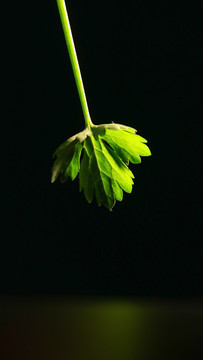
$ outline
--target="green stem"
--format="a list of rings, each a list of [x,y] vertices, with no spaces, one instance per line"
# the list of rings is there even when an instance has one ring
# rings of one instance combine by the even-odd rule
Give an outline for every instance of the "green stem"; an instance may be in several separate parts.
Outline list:
[[[69,54],[72,67],[77,87],[81,104],[85,120],[86,127],[90,129],[93,124],[90,117],[88,106],[87,102],[84,88],[81,74],[79,65],[75,48],[71,30],[70,24],[66,7],[65,2],[64,0],[56,0],[58,6],[59,12],[61,19],[62,24],[66,42]]]

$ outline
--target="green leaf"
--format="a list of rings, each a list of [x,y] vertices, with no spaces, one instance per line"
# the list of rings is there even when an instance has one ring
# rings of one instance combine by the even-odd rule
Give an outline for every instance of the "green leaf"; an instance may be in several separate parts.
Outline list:
[[[76,142],[76,141],[71,142],[69,143],[68,141],[63,144],[55,151],[54,156],[56,156],[57,157],[54,163],[52,170],[52,175],[51,182],[53,183],[57,179],[59,175],[63,174],[66,169],[69,165],[73,157],[74,153],[74,146]]]
[[[54,183],[60,175],[61,182],[67,181],[69,175],[73,181],[79,172],[80,164],[80,159],[83,141],[85,140],[87,136],[91,136],[92,132],[86,128],[86,129],[68,139],[58,147],[54,153],[53,157],[57,157],[52,168],[52,175],[51,182]]]
[[[124,130],[116,131],[108,129],[107,129],[105,134],[101,137],[108,142],[111,147],[115,150],[122,159],[127,165],[129,161],[135,164],[141,163],[141,159],[139,155],[144,156],[149,156],[151,153],[149,149],[144,143],[148,142],[143,138],[135,134],[129,133],[130,132]]]
[[[134,175],[128,167],[129,162],[137,164],[141,162],[140,156],[148,156],[152,154],[146,144],[146,140],[136,134],[136,130],[130,127],[118,124],[103,124],[96,126],[92,126],[91,130],[87,129],[69,139],[58,148],[55,153],[56,158],[53,166],[52,175],[52,183],[60,176],[62,182],[66,182],[69,176],[73,181],[79,173],[79,177],[80,191],[84,191],[86,200],[91,203],[95,194],[98,206],[103,205],[111,210],[115,204],[116,200],[122,201],[123,197],[123,191],[131,194],[133,183]]]
[[[80,158],[83,145],[80,142],[75,145],[74,153],[72,158],[69,164],[64,170],[64,171],[61,175],[61,181],[64,182],[68,180],[68,176],[70,176],[71,180],[73,180],[77,177],[80,167]]]
[[[91,178],[89,175],[89,162],[90,158],[89,157],[88,150],[85,146],[82,160],[81,165],[79,176],[80,180],[80,190],[81,192],[84,188],[84,193],[86,200],[90,203],[91,203],[94,195],[94,185],[92,181],[91,182]]]
[[[93,188],[95,191],[95,195],[99,206],[103,205],[110,209],[115,205],[115,200],[122,200],[122,189],[127,192],[131,193],[134,175],[132,173],[115,152],[98,137],[93,136],[87,138],[84,143],[85,154],[81,164],[81,169],[79,177],[80,183],[80,190],[84,189],[84,193],[87,201],[91,202],[93,197]]]

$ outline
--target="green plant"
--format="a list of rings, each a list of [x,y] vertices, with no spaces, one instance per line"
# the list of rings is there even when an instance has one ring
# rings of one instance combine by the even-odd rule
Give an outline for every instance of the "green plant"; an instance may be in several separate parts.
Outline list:
[[[122,201],[123,197],[123,190],[128,193],[132,193],[132,188],[134,175],[128,167],[129,163],[139,164],[141,160],[140,156],[149,156],[152,154],[146,144],[147,140],[137,134],[134,128],[119,124],[114,123],[108,124],[94,125],[91,120],[89,112],[83,84],[74,44],[67,12],[64,0],[57,0],[58,7],[69,54],[85,120],[85,129],[81,132],[71,137],[58,147],[54,154],[55,159],[52,170],[52,177],[51,181],[53,182],[60,176],[60,181],[65,182],[70,177],[73,181],[79,173],[80,192],[83,190],[86,200],[91,203],[95,194],[97,202],[99,206],[103,205],[111,210],[115,204],[116,200]]]

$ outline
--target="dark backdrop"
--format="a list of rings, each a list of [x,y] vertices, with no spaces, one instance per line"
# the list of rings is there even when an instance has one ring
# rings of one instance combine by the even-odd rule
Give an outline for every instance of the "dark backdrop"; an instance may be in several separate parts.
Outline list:
[[[168,1],[72,1],[67,2],[74,37],[88,100],[92,121],[96,124],[114,121],[135,127],[140,135],[148,139],[152,157],[144,158],[141,165],[131,166],[136,178],[132,195],[125,194],[123,202],[117,203],[112,213],[104,208],[98,208],[95,201],[90,206],[79,191],[78,179],[66,184],[50,183],[53,150],[64,140],[83,129],[84,121],[64,39],[56,2],[46,0],[38,2],[34,1],[17,4],[4,13],[6,20],[4,35],[6,50],[3,54],[6,61],[3,71],[5,81],[3,104],[3,116],[6,132],[2,134],[2,140],[6,140],[2,150],[2,160],[6,161],[2,169],[2,179],[6,180],[2,188],[2,212],[4,225],[1,240],[1,294],[135,295],[139,296],[194,297],[202,295],[202,246],[200,234],[200,104],[199,77],[200,59],[199,48],[200,20],[195,2],[184,3],[184,7]]]

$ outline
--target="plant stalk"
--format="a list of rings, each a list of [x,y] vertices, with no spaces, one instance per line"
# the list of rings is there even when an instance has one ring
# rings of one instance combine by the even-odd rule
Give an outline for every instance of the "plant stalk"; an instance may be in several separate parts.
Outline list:
[[[56,0],[57,2],[58,7],[61,20],[64,33],[67,46],[71,63],[76,83],[79,96],[84,116],[85,122],[86,128],[87,126],[90,130],[93,124],[90,117],[87,101],[81,74],[74,43],[71,29],[65,2],[64,0]]]

